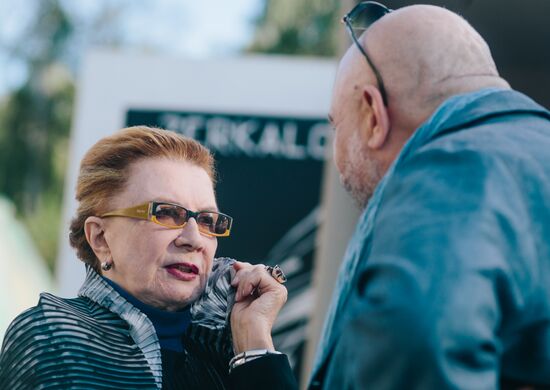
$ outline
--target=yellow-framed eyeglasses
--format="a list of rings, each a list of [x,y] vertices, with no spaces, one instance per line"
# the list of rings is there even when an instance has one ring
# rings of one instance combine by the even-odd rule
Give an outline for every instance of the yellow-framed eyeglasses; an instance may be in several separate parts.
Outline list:
[[[196,220],[200,232],[206,235],[220,237],[229,237],[233,219],[228,215],[215,211],[199,211],[195,212],[187,209],[180,205],[172,203],[151,201],[146,203],[128,208],[111,211],[100,216],[103,217],[127,217],[148,220],[165,227],[174,229],[183,227],[191,217]]]

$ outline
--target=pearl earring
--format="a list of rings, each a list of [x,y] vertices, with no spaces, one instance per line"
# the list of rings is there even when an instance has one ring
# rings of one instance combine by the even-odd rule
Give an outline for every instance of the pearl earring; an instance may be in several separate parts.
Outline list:
[[[112,262],[108,261],[106,261],[101,264],[101,269],[104,271],[109,271],[112,267]]]

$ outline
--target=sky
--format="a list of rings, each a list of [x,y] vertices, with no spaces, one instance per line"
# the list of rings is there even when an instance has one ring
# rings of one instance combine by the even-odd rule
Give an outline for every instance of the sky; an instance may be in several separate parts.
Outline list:
[[[66,10],[79,19],[84,20],[90,15],[97,14],[104,3],[126,5],[118,27],[130,44],[149,48],[153,51],[167,53],[190,58],[203,58],[229,55],[244,47],[251,39],[253,34],[254,20],[260,12],[264,0],[212,0],[206,1],[182,0],[61,0]],[[0,0],[0,96],[20,84],[25,77],[25,70],[21,63],[7,56],[4,49],[10,42],[24,34],[24,28],[33,14],[28,10],[39,2],[48,0]]]

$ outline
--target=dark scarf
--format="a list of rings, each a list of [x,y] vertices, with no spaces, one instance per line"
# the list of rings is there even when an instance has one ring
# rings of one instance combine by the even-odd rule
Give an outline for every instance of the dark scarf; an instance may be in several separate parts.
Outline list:
[[[105,281],[123,297],[134,306],[147,316],[152,323],[156,331],[160,343],[161,351],[167,350],[180,353],[184,351],[182,341],[182,337],[190,323],[191,318],[189,306],[180,311],[167,311],[158,309],[142,302],[127,292],[119,285],[107,278],[103,277]]]

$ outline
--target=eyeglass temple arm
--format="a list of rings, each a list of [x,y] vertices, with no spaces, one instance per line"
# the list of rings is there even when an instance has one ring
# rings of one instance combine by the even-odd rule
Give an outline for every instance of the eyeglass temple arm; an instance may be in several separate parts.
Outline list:
[[[151,212],[152,202],[140,205],[129,208],[116,210],[103,214],[102,217],[117,216],[130,217],[142,219],[146,219],[146,220],[150,218]]]
[[[363,47],[358,40],[353,31],[350,25],[346,23],[346,26],[348,30],[350,35],[356,46],[360,51],[368,63],[374,74],[379,87],[380,92],[383,100],[384,105],[387,106],[387,99],[386,90],[384,85],[383,80],[377,69],[372,62],[370,58]]]

